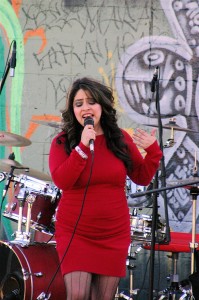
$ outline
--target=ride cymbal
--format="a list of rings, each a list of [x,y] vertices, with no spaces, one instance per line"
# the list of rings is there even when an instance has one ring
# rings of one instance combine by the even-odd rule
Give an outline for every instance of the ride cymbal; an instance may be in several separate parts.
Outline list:
[[[39,120],[31,120],[31,122],[32,122],[43,125],[55,128],[61,128],[62,124],[62,122],[47,121]]]
[[[191,185],[199,182],[199,177],[190,177],[192,178],[180,179],[178,181],[178,179],[170,181],[167,181],[167,185],[183,185],[184,183],[184,186],[191,186]]]
[[[31,141],[24,137],[13,133],[2,131],[0,131],[0,145],[7,146],[11,146],[20,147],[29,146],[31,143]]]
[[[169,125],[163,125],[162,128],[165,129],[171,129],[169,130],[173,129],[177,131],[191,132],[195,133],[199,133],[199,131],[197,131],[187,128],[183,128],[179,126],[171,124],[167,124]],[[142,125],[153,127],[159,127],[158,125],[144,124]]]

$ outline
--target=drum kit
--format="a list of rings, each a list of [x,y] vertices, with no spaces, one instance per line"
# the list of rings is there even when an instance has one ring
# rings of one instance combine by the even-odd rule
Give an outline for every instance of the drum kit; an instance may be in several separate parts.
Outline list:
[[[172,258],[173,266],[173,274],[166,278],[170,280],[170,285],[166,287],[163,291],[159,291],[154,297],[153,299],[160,300],[183,300],[181,299],[192,300],[199,299],[198,278],[199,280],[199,245],[197,241],[199,240],[199,234],[196,234],[196,201],[199,194],[199,187],[195,185],[199,183],[199,177],[193,177],[192,179],[188,179],[175,181],[170,181],[166,187],[154,190],[137,186],[133,191],[129,187],[129,180],[127,177],[127,200],[130,207],[133,207],[130,217],[131,223],[131,237],[132,237],[127,264],[129,272],[129,297],[123,293],[117,292],[115,300],[125,299],[132,300],[134,299],[134,295],[138,294],[139,289],[133,289],[133,271],[135,267],[131,262],[142,249],[151,250],[152,232],[152,215],[138,214],[138,209],[149,208],[148,202],[151,206],[151,201],[147,195],[151,195],[153,193],[180,187],[189,190],[192,197],[192,233],[171,232],[171,237],[170,242],[165,243],[166,231],[166,223],[158,214],[155,237],[156,241],[155,250],[160,251],[171,252],[171,256],[166,257]],[[177,261],[179,253],[191,253],[190,275],[187,280],[179,281],[179,276],[177,273]],[[141,202],[130,198],[141,198]],[[137,247],[133,253],[133,246]],[[145,196],[145,202],[141,197]]]
[[[199,239],[199,235],[196,235],[196,200],[199,193],[199,187],[191,185],[199,183],[199,178],[197,177],[197,165],[196,152],[195,154],[195,162],[193,168],[193,178],[190,179],[167,183],[170,187],[161,188],[164,191],[174,188],[182,187],[189,190],[193,200],[192,211],[192,233],[184,233],[182,239],[180,239],[181,235],[178,233],[171,233],[171,239],[168,243],[166,237],[168,224],[158,215],[156,224],[155,243],[159,245],[154,250],[172,252],[173,265],[174,274],[170,278],[170,287],[167,287],[164,291],[160,291],[153,299],[160,300],[176,300],[178,299],[195,300],[199,294],[199,291],[195,292],[192,289],[192,275],[199,278],[199,267],[195,274],[195,258],[196,248],[198,251],[198,243],[195,241]],[[137,213],[144,208],[153,208],[153,203],[152,194],[156,194],[151,183],[148,187],[141,187],[132,183],[130,179],[127,176],[126,185],[126,194],[128,205],[131,210],[130,216],[131,226],[131,244],[129,248],[127,263],[127,267],[129,271],[129,285],[128,296],[123,293],[119,293],[119,288],[116,294],[115,300],[125,299],[134,300],[134,295],[138,294],[139,289],[133,289],[133,271],[135,267],[134,263],[131,263],[135,260],[135,256],[143,249],[151,250],[152,234],[152,215],[141,214]],[[191,264],[190,268],[192,274],[186,282],[186,288],[183,287],[180,282],[175,279],[179,277],[176,271],[176,257],[179,252],[191,252]],[[164,125],[162,129],[167,129],[171,130],[171,135],[164,146],[165,149],[171,147],[175,144],[174,135],[174,131],[182,131],[190,133],[197,133],[199,132],[188,128],[183,128],[177,125],[174,118],[171,118],[168,125]],[[145,124],[146,126],[159,127],[155,125]],[[156,193],[161,192],[161,189],[157,189]],[[150,193],[153,189],[154,193]],[[135,250],[134,247],[138,247]],[[175,289],[173,286],[175,283]]]
[[[151,211],[152,204],[152,200],[151,196],[148,197],[145,195],[143,197],[137,198],[132,199],[129,195],[134,194],[144,193],[148,190],[153,189],[151,184],[147,187],[140,186],[135,184],[127,176],[126,181],[126,186],[125,186],[127,202],[129,207],[130,224],[131,234],[131,242],[129,246],[127,259],[126,260],[126,267],[129,273],[128,279],[129,277],[128,291],[121,291],[120,285],[118,288],[114,300],[120,300],[124,299],[129,300],[133,300],[135,296],[139,293],[139,289],[134,288],[134,270],[136,269],[135,262],[136,258],[139,253],[144,247],[146,245],[150,245],[152,236],[152,214],[142,214],[138,212],[146,209]],[[166,234],[166,223],[164,219],[163,220],[159,214],[157,218],[156,233],[156,243],[164,243],[165,238]]]
[[[50,176],[46,174],[25,166],[16,161],[13,152],[8,159],[0,159],[0,181],[7,179],[3,193],[1,204],[1,215],[7,220],[13,221],[13,227],[17,225],[17,229],[13,234],[13,240],[4,240],[0,241],[0,258],[1,262],[0,275],[0,300],[13,299],[23,300],[60,299],[66,299],[64,282],[61,274],[58,256],[56,250],[56,244],[54,238],[54,226],[56,215],[56,209],[62,192],[53,184]],[[6,146],[23,147],[30,145],[31,143],[28,139],[16,134],[0,131],[0,145]],[[7,192],[11,186],[13,191],[13,196],[9,198],[6,205],[3,205]]]

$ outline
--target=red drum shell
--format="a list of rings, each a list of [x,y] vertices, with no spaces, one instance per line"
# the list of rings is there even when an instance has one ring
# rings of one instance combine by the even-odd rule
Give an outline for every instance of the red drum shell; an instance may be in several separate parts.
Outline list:
[[[36,244],[26,247],[22,247],[19,245],[0,241],[0,259],[1,263],[0,274],[1,292],[0,296],[3,298],[11,293],[13,289],[20,290],[20,300],[35,300],[42,292],[44,293],[51,294],[50,298],[51,300],[66,299],[66,295],[64,283],[60,268],[56,275],[49,288],[49,285],[55,274],[59,265],[58,256],[54,245],[50,244]]]

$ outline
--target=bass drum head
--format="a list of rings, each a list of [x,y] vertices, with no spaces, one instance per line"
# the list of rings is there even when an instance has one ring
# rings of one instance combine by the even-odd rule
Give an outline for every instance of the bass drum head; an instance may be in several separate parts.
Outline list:
[[[58,270],[59,263],[58,256],[56,252],[55,245],[50,244],[50,245],[44,243],[31,245],[27,247],[22,247],[19,245],[0,241],[0,260],[1,264],[0,271],[0,299],[36,300],[39,295],[50,295],[50,300],[66,299],[66,296],[64,282],[60,269]]]

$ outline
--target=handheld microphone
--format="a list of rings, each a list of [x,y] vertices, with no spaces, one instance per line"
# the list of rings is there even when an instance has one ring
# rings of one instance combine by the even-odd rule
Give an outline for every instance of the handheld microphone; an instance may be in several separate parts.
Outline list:
[[[94,126],[94,121],[92,117],[89,116],[85,118],[84,123],[84,128],[86,125],[90,125]],[[89,142],[90,151],[93,152],[94,152],[94,141],[92,138]]]
[[[13,44],[13,48],[12,55],[10,61],[10,77],[14,77],[15,73],[16,61],[16,41],[14,40]]]
[[[153,78],[151,82],[151,92],[155,92],[155,84],[158,78],[158,72],[159,68],[158,65],[155,69],[153,76]]]

